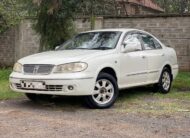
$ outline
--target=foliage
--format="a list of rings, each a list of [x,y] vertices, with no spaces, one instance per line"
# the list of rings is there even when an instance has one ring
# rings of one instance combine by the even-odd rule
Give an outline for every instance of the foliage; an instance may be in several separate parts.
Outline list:
[[[12,92],[12,89],[11,91],[9,87],[9,83],[8,79],[11,72],[11,70],[9,69],[1,69],[0,72],[0,100],[10,99],[15,98],[21,97],[23,95],[18,93]]]
[[[106,2],[105,0],[52,0],[23,0],[25,4],[26,9],[28,10],[28,14],[31,16],[32,15],[36,17],[37,21],[34,25],[34,30],[35,28],[36,32],[40,34],[41,38],[41,50],[46,49],[53,49],[58,45],[62,43],[72,36],[75,32],[74,31],[74,25],[73,23],[74,17],[83,15],[86,16],[90,16],[91,26],[93,30],[95,15],[99,15],[106,14],[106,9],[111,6],[104,4],[112,1],[114,0],[110,0]]]
[[[190,91],[190,72],[181,72],[177,77],[174,82],[174,87],[172,88],[182,91]]]
[[[75,32],[73,21],[74,17],[81,16],[90,16],[89,20],[91,21],[91,29],[95,28],[94,27],[95,16],[110,15],[117,15],[118,11],[117,10],[117,5],[116,0],[59,0],[1,0],[0,5],[0,33],[4,31],[10,27],[18,24],[21,18],[26,16],[33,17],[37,20],[34,23],[34,28],[36,32],[40,34],[41,38],[41,50],[48,49],[54,49],[54,47],[62,43],[72,36]],[[188,12],[190,8],[190,4],[189,0],[153,0],[161,5],[165,9],[166,13],[184,13]]]
[[[20,23],[21,20],[26,16],[31,16],[29,11],[30,11],[29,9],[33,10],[34,12],[35,10],[36,9],[31,9],[30,5],[28,3],[30,2],[27,0],[1,0],[0,3],[0,33],[2,33],[8,29]],[[27,6],[28,4],[28,8]]]
[[[20,4],[19,5],[20,1],[18,0],[1,0],[0,5],[0,33],[4,32],[4,31],[13,26],[17,24],[18,24],[18,23],[20,20],[19,6]]]
[[[63,0],[57,1],[58,3],[55,2],[55,0],[42,0],[39,5],[38,3],[37,10],[37,22],[35,25],[35,29],[41,36],[41,46],[44,46],[41,48],[48,48],[53,49],[55,46],[60,44],[65,41],[72,36],[74,32],[73,19],[73,15],[75,10],[76,4],[76,0],[69,0],[71,1]]]
[[[116,4],[115,0],[85,0],[87,1],[82,1],[77,8],[77,15],[80,16],[90,16],[91,28],[92,29],[94,29],[95,24],[95,20],[96,16],[102,16],[113,15],[117,15]]]
[[[88,15],[86,16],[93,15],[97,15],[95,16],[101,15],[99,16],[106,15],[115,15],[117,14],[116,7],[116,0],[87,0],[85,1],[84,1],[79,4],[79,8],[77,9],[80,16],[81,15],[85,15],[83,16]]]
[[[190,1],[188,0],[155,0],[155,2],[156,2],[162,7],[165,9],[165,13],[178,13],[182,14],[186,13],[190,13]]]

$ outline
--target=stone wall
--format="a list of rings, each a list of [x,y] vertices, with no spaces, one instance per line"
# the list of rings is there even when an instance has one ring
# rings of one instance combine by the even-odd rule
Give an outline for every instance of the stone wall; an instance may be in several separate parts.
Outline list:
[[[15,60],[17,60],[23,57],[39,52],[40,40],[40,36],[36,34],[34,30],[33,31],[32,26],[33,20],[23,20],[17,28],[18,32],[16,35],[17,39],[16,37],[16,43],[15,45],[16,49],[15,56]]]
[[[153,17],[149,17],[121,18],[106,18],[103,20],[104,28],[135,28],[144,30],[149,32],[153,34],[157,37],[166,45],[173,47],[176,51],[177,52],[179,65],[181,70],[189,71],[190,69],[190,17]]]
[[[77,18],[75,22],[75,27],[77,32],[81,32],[91,30],[91,24],[89,18],[83,17],[85,18]],[[103,17],[96,17],[95,22],[94,30],[95,29],[99,29],[103,28],[103,19],[104,21]]]
[[[8,67],[13,65],[15,61],[16,61],[21,58],[28,55],[39,52],[39,37],[32,28],[32,20],[23,20],[19,25],[6,31],[6,32],[0,35],[0,67]]]
[[[3,66],[9,66],[13,64],[15,59],[15,41],[16,29],[14,28],[12,28],[10,29],[1,35],[0,36],[0,67]]]
[[[136,28],[148,31],[158,37],[164,44],[169,45],[175,49],[177,53],[179,65],[181,70],[190,71],[190,16],[183,17],[175,16],[167,16],[161,17],[149,16],[143,17],[122,17],[124,18],[118,17],[106,17],[102,18],[100,17],[96,19],[95,24],[95,29],[108,28]],[[0,36],[0,65],[9,66],[13,65],[14,62],[20,58],[31,54],[39,52],[39,35],[37,35],[32,28],[32,22],[34,21],[28,20],[23,20],[20,25],[7,31],[7,32]],[[76,27],[78,32],[90,30],[90,21],[86,18],[79,18],[75,21]]]

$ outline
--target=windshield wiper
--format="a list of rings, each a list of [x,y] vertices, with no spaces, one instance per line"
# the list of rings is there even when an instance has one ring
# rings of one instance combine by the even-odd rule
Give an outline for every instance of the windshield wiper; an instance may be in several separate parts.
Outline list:
[[[73,48],[76,49],[85,49],[90,50],[90,48]]]
[[[97,50],[107,50],[112,49],[114,48],[106,47],[100,47],[96,48],[92,48],[92,49]]]
[[[96,48],[74,48],[73,50],[81,49],[86,50],[84,49],[89,50],[105,50],[112,49],[114,48],[106,47],[98,47]]]

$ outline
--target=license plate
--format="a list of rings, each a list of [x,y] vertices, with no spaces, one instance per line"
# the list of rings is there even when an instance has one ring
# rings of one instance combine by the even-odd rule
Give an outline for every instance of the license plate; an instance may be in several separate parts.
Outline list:
[[[36,89],[43,90],[47,87],[46,86],[44,82],[32,81],[21,81],[21,87],[25,89]]]

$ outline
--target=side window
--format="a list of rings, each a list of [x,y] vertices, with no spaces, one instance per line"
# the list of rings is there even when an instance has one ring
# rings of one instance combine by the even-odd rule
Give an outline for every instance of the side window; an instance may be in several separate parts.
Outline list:
[[[154,39],[154,38],[150,36],[145,34],[141,34],[141,37],[144,45],[144,49],[146,50],[161,49],[162,48],[158,41]]]
[[[152,37],[144,34],[141,35],[141,36],[144,46],[145,50],[157,49],[156,48],[156,47],[154,43],[154,41]]]
[[[140,47],[138,48],[142,50],[142,47],[141,42],[139,36],[139,34],[134,33],[131,33],[127,34],[126,38],[125,36],[124,42],[132,45],[136,45]]]

